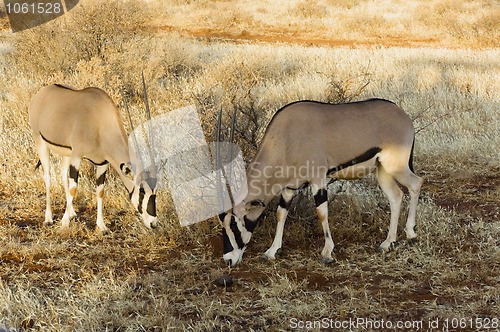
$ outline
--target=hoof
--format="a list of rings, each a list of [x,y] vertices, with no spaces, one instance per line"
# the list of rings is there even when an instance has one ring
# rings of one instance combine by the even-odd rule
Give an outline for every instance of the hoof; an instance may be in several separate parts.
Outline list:
[[[330,257],[321,257],[320,260],[321,263],[328,264],[334,262],[334,259]]]
[[[383,253],[387,253],[396,250],[398,246],[398,242],[396,241],[389,243],[389,246],[380,245],[377,249],[378,252]]]
[[[104,227],[106,228],[101,228],[97,227],[98,234],[99,233],[103,235],[109,234],[112,232],[108,229],[110,228]]]
[[[264,262],[268,262],[268,261],[272,260],[270,257],[264,254],[260,256],[260,261]]]
[[[412,246],[417,244],[419,243],[419,239],[415,237],[416,238],[407,239],[407,241],[408,245]]]

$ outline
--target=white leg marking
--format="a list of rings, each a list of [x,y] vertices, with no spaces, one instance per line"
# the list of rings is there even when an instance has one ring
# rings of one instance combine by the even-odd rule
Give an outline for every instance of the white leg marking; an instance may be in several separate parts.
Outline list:
[[[265,257],[269,259],[275,259],[275,255],[277,251],[281,248],[285,222],[288,214],[288,209],[280,206],[278,206],[277,211],[277,226],[275,236],[273,242],[271,246],[264,254]],[[295,194],[295,190],[290,189],[286,188],[281,193],[282,197],[281,199],[288,205],[293,198]]]
[[[70,195],[68,179],[68,174],[70,162],[70,157],[63,156],[62,158],[61,165],[61,173],[62,183],[65,191],[66,199],[66,203],[67,201],[65,212],[62,219],[64,224],[65,219],[69,222],[70,219],[76,217],[76,212],[75,212],[73,204],[68,204],[68,202],[72,202],[72,198],[71,200]]]
[[[70,219],[76,214],[74,210],[73,204],[73,200],[76,195],[77,183],[74,178],[73,179],[70,175],[68,193],[66,203],[66,210],[63,216],[62,221],[61,229],[63,230],[69,228]],[[75,157],[71,157],[70,162],[70,168],[73,167],[75,168],[77,172],[79,171],[81,159]]]
[[[317,211],[318,218],[321,223],[325,238],[325,244],[321,254],[323,261],[328,262],[333,261],[332,254],[334,247],[334,243],[331,234],[329,226],[328,217],[328,201],[325,201],[316,208],[316,213]]]
[[[417,233],[415,232],[416,218],[416,212],[420,191],[421,186],[424,180],[413,173],[409,170],[404,176],[397,176],[397,180],[403,185],[407,187],[409,191],[410,197],[409,211],[405,230],[407,239],[413,239],[417,237]]]
[[[279,206],[278,205],[277,212],[277,226],[275,236],[273,242],[271,246],[264,254],[267,258],[271,259],[275,259],[275,255],[277,251],[281,248],[282,244],[282,240],[285,222],[288,212],[288,210]]]
[[[389,251],[391,247],[397,238],[397,230],[400,211],[403,194],[392,175],[388,174],[381,165],[378,170],[377,177],[378,182],[381,188],[389,200],[391,212],[390,222],[388,234],[387,239],[380,245],[380,249],[385,252]]]
[[[46,205],[45,218],[44,225],[53,225],[53,217],[51,207],[51,199],[50,190],[51,186],[50,181],[50,153],[48,149],[44,143],[40,143],[38,147],[38,152],[41,164],[43,169],[44,175],[44,179],[46,190]]]
[[[96,223],[101,232],[105,233],[109,231],[104,222],[103,211],[103,203],[104,187],[104,183],[102,183],[97,185],[96,191],[97,201],[97,221]],[[108,164],[100,166],[97,166],[96,175],[96,179],[98,179],[104,174],[105,174],[108,169]]]

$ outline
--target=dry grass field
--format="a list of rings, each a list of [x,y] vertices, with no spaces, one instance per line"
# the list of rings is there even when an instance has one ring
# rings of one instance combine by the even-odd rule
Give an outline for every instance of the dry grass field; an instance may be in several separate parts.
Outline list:
[[[22,33],[11,34],[4,14],[0,19],[0,132],[0,331],[152,331],[179,330],[206,331],[283,331],[301,327],[309,330],[412,331],[443,330],[447,322],[450,331],[499,330],[500,306],[500,93],[500,6],[497,0],[458,1],[445,0],[411,1],[388,0],[242,1],[175,0],[153,2],[81,0],[78,6],[61,18]],[[56,226],[43,226],[45,195],[42,171],[34,171],[37,158],[28,124],[27,107],[32,96],[45,84],[62,83],[78,87],[97,86],[110,93],[126,120],[122,94],[125,90],[134,121],[144,121],[140,72],[146,77],[153,116],[192,104],[198,108],[207,140],[213,139],[217,111],[222,107],[226,126],[233,108],[239,109],[237,142],[250,160],[272,114],[284,104],[301,99],[337,102],[377,97],[393,100],[411,114],[416,126],[415,169],[424,179],[417,215],[418,243],[405,243],[402,226],[408,201],[400,218],[399,245],[396,251],[381,255],[374,248],[385,239],[389,220],[389,204],[373,177],[330,187],[330,223],[335,243],[335,261],[327,266],[318,260],[324,237],[316,221],[313,203],[307,192],[294,199],[285,230],[284,243],[274,262],[263,262],[258,258],[270,245],[274,235],[276,202],[268,209],[239,266],[230,269],[222,263],[222,239],[216,218],[187,227],[180,227],[168,188],[160,190],[158,199],[159,229],[148,231],[139,220],[115,171],[108,177],[103,209],[111,234],[102,235],[95,229],[96,203],[92,166],[84,162],[75,206],[79,215],[66,233],[58,230],[65,205],[58,166],[59,158],[54,158],[52,195]],[[214,281],[226,272],[234,277],[234,285],[222,288]],[[365,325],[345,325],[363,320]]]

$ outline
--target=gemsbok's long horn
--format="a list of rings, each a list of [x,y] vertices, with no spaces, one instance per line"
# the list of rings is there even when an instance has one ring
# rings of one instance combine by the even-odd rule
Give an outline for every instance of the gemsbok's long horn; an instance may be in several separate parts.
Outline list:
[[[145,82],[144,73],[143,71],[141,72],[142,78],[143,89],[144,97],[144,101],[146,112],[147,119],[148,135],[148,150],[151,164],[152,168],[152,174],[151,174],[153,178],[156,178],[156,168],[154,154],[154,138],[152,134],[152,128],[151,113],[149,105],[147,90],[147,88]]]
[[[222,106],[219,112],[216,125],[215,140],[215,160],[216,182],[216,188],[219,206],[219,212],[224,212],[224,193],[222,189],[222,177],[220,145],[221,134],[222,112]]]
[[[140,157],[139,148],[135,130],[134,126],[129,107],[127,101],[125,93],[122,90],[122,97],[124,104],[124,105],[131,128],[131,132],[134,144],[134,150],[136,151],[137,161],[141,165],[137,165],[138,168],[142,168],[143,164],[142,160]]]

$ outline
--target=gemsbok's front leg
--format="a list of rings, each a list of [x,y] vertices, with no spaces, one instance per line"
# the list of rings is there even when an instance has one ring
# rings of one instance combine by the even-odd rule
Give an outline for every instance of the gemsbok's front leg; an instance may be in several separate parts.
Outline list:
[[[334,244],[329,226],[328,217],[328,196],[326,186],[320,186],[312,185],[312,190],[316,207],[318,218],[321,223],[325,238],[325,244],[321,254],[322,258],[321,259],[322,262],[327,263],[333,262],[332,253],[334,248]]]
[[[96,224],[102,233],[105,233],[109,231],[104,222],[103,213],[103,207],[104,185],[106,173],[108,169],[108,164],[106,164],[97,166],[96,175],[96,182],[97,188],[96,186],[97,206],[97,220]]]
[[[279,205],[277,209],[277,225],[275,237],[271,246],[264,254],[262,258],[267,259],[275,259],[275,255],[277,251],[281,248],[282,244],[282,239],[283,235],[284,227],[290,204],[294,196],[296,191],[292,189],[285,188],[281,194]]]
[[[66,200],[66,209],[62,219],[61,229],[68,229],[70,221],[76,214],[73,205],[73,201],[76,195],[78,179],[79,175],[79,171],[81,160],[80,158],[72,157],[66,157],[62,160],[68,159],[63,163],[67,163],[69,160],[69,185],[65,181],[65,187],[68,186],[66,191],[67,195]],[[64,170],[63,174],[66,172]]]

